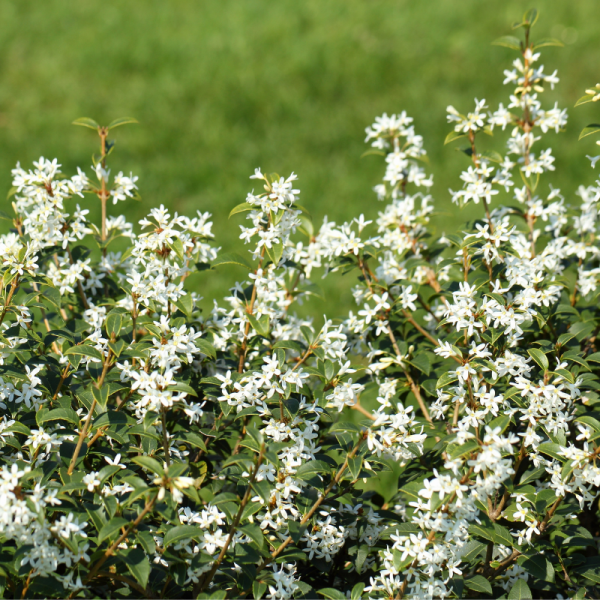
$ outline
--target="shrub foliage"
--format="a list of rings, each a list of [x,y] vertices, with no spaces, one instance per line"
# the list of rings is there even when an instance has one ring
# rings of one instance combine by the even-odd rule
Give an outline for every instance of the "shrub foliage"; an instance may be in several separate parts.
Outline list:
[[[508,103],[491,112],[482,99],[468,115],[448,106],[449,142],[460,140],[468,163],[452,201],[483,216],[465,224],[465,229],[434,239],[426,227],[433,209],[424,143],[405,113],[380,118],[366,131],[371,153],[385,157],[385,175],[375,194],[386,203],[375,224],[360,216],[340,225],[326,221],[317,233],[298,199],[295,176],[264,175],[258,168],[252,178],[260,189],[231,211],[251,252],[224,254],[212,245],[210,214],[182,217],[160,206],[136,227],[106,209],[137,197],[136,176],[110,175],[111,130],[134,120],[120,119],[103,128],[87,117],[74,122],[98,132],[101,152],[93,157],[92,174],[61,175],[58,162],[41,158],[31,169],[14,168],[12,231],[0,238],[2,306],[0,310],[0,585],[5,597],[86,597],[343,598],[580,597],[597,595],[600,573],[598,506],[600,439],[600,347],[598,211],[600,184],[579,187],[580,205],[570,203],[544,179],[555,167],[552,151],[539,140],[567,125],[564,108],[543,108],[539,95],[559,80],[540,66],[538,49],[558,42],[529,38],[538,13],[530,10],[514,28],[517,34],[496,41],[519,53],[504,80],[512,88]],[[316,293],[315,269],[330,277],[354,271],[357,311],[342,318],[332,309],[321,328],[293,314],[293,305]],[[186,278],[196,273],[200,282],[223,264],[235,264],[248,275],[205,315]],[[499,132],[507,141],[502,155],[481,135]],[[101,223],[88,221],[87,201],[102,204]],[[382,495],[374,491],[384,472],[395,487]],[[579,102],[600,100],[600,86],[595,86]],[[581,137],[600,130],[592,124]]]

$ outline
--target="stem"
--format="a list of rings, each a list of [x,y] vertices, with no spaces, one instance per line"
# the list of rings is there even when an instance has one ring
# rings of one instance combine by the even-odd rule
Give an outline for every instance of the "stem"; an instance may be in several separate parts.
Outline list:
[[[162,432],[163,440],[163,446],[167,468],[169,468],[170,464],[170,452],[168,439],[168,435],[166,423],[166,410],[164,407],[161,411]]]
[[[476,151],[475,142],[475,134],[473,131],[469,131],[469,139],[471,146],[471,150],[472,152],[471,157],[476,168],[480,167],[479,166],[479,158]],[[488,222],[490,229],[490,234],[493,234],[494,231],[488,204],[487,200],[484,198],[482,198],[485,211]]]
[[[72,458],[67,472],[68,476],[72,475],[75,465],[85,437],[86,437],[96,404],[96,399],[94,398],[83,428],[81,432]],[[102,373],[96,387],[97,389],[101,389],[108,370],[112,351],[109,350],[109,352],[105,360]]]
[[[306,524],[318,509],[321,504],[327,497],[333,488],[338,484],[347,468],[349,460],[354,457],[367,437],[368,430],[364,430],[357,443],[345,458],[344,462],[329,485],[313,506],[300,522],[300,527]],[[270,564],[293,540],[289,535],[280,546],[272,552],[269,558],[265,559],[257,566],[256,571],[257,574]],[[251,590],[246,590],[235,597],[244,598]]]
[[[132,522],[128,526],[125,532],[108,548],[100,559],[90,571],[84,582],[87,583],[93,579],[106,561],[115,551],[118,547],[141,522],[146,515],[151,511],[156,501],[156,496],[154,496],[152,500],[148,503],[138,517]]]
[[[239,524],[244,510],[250,498],[252,487],[264,457],[265,447],[263,443],[258,457],[255,468],[250,478],[246,491],[242,500],[238,511],[231,525],[228,536],[225,543],[211,569],[207,574],[202,582],[198,591],[194,590],[194,596],[203,592],[210,583],[223,560]]]
[[[33,568],[29,573],[24,587],[22,591],[21,598],[23,599],[27,597],[26,595],[31,582],[31,578],[33,573]]]
[[[49,322],[47,318],[46,312],[44,308],[40,307],[41,316],[45,326],[47,332],[50,333],[51,329]],[[55,340],[52,344],[52,348],[54,349],[55,353],[60,355],[61,352]],[[32,282],[32,286],[35,292],[39,294],[39,289],[36,282]],[[37,299],[39,303],[39,296]]]
[[[367,436],[367,430],[365,430],[354,447],[346,457],[344,462],[327,488],[300,522],[300,527],[307,523],[318,509],[322,503],[327,497],[333,488],[338,484],[347,468],[350,459],[354,458]],[[257,573],[261,571],[287,547],[293,540],[289,535],[278,548],[272,552],[270,558],[264,560],[257,568]]]
[[[68,476],[72,475],[79,454],[88,430],[96,405],[96,400],[95,397],[92,403],[87,417],[83,428],[80,433],[76,447],[67,472]]]
[[[65,381],[69,374],[69,364],[67,364],[61,374],[61,377],[57,386],[57,388],[52,398],[52,401],[56,400],[59,393]]]
[[[368,418],[374,421],[378,418],[374,416],[374,415],[367,410],[357,401],[356,404],[352,405],[351,408],[358,411],[359,412]]]
[[[238,373],[242,373],[245,361],[247,350],[247,342],[250,329],[250,323],[249,319],[245,326],[244,336],[241,348],[240,349],[240,354],[238,368]],[[246,310],[247,314],[253,314],[254,305],[256,300],[257,292],[256,280],[253,286],[250,303]],[[263,245],[258,266],[255,275],[262,267],[266,247]]]
[[[96,575],[100,578],[104,577],[105,578],[113,579],[115,581],[121,582],[127,584],[128,586],[142,594],[144,597],[149,599],[156,598],[148,591],[150,590],[144,588],[134,580],[128,577],[122,575],[118,575],[107,571],[99,571]]]
[[[103,173],[101,181],[101,191],[100,195],[102,216],[101,214],[101,236],[102,242],[105,242],[107,238],[106,213],[106,202],[108,197],[106,189],[106,182]],[[108,132],[104,127],[99,128],[99,133],[101,140],[101,163],[103,171],[104,172],[106,165],[106,139]],[[106,248],[103,248],[103,254],[106,254]]]
[[[19,279],[19,275],[17,275],[13,281],[7,297],[5,305],[2,312],[0,316],[0,325],[2,324],[15,292],[18,285]]]

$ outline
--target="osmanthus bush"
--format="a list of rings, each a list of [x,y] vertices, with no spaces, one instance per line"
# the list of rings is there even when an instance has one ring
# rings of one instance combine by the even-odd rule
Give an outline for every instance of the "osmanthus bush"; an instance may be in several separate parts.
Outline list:
[[[12,231],[0,238],[2,289],[0,352],[0,581],[4,597],[209,598],[535,598],[598,597],[600,581],[598,490],[600,483],[599,311],[600,249],[597,238],[600,183],[579,186],[579,199],[567,200],[541,177],[556,167],[542,135],[565,128],[566,110],[541,105],[540,94],[559,80],[541,67],[538,49],[555,41],[529,39],[537,14],[531,10],[517,26],[525,35],[498,40],[520,53],[504,77],[511,90],[508,103],[493,111],[480,99],[466,116],[449,106],[450,140],[463,139],[469,163],[452,198],[459,205],[482,204],[484,218],[466,224],[462,232],[433,240],[426,228],[433,209],[422,141],[406,114],[380,117],[366,132],[371,151],[386,156],[385,176],[374,192],[387,203],[374,224],[360,216],[340,225],[326,221],[316,235],[298,200],[295,178],[253,174],[257,188],[232,214],[248,213],[240,235],[251,251],[223,256],[212,244],[210,214],[182,217],[160,206],[135,227],[106,209],[136,196],[136,176],[110,175],[108,130],[128,122],[127,118],[102,128],[88,118],[76,122],[98,131],[102,145],[90,172],[63,177],[56,161],[40,159],[31,170],[14,169]],[[338,272],[357,272],[356,309],[345,318],[330,313],[321,329],[293,314],[293,304],[315,292],[310,278],[319,267],[331,278]],[[199,269],[198,281],[225,263],[237,263],[249,273],[204,315],[187,278]],[[400,475],[387,503],[363,484],[392,469]],[[490,149],[485,137],[501,129],[507,139],[504,155]],[[88,221],[86,205],[96,197],[103,208],[100,225]],[[600,100],[599,85],[579,102]]]

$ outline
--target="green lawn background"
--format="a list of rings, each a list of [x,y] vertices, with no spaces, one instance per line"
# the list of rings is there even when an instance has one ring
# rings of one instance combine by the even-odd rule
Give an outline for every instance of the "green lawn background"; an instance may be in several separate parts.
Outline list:
[[[371,156],[362,159],[364,130],[379,113],[406,110],[412,117],[430,155],[437,211],[433,227],[439,232],[456,230],[465,216],[449,203],[448,187],[457,188],[465,156],[442,143],[449,129],[444,112],[448,103],[465,112],[473,107],[473,97],[485,97],[492,106],[507,99],[502,72],[515,56],[509,49],[492,46],[491,41],[510,32],[510,25],[532,4],[514,0],[210,0],[114,0],[74,2],[58,1],[6,0],[0,4],[0,193],[10,189],[10,170],[18,160],[24,167],[40,156],[58,157],[66,174],[88,165],[97,140],[91,131],[69,125],[73,119],[86,115],[104,123],[121,116],[135,116],[141,124],[117,130],[113,170],[137,173],[143,203],[120,203],[116,208],[135,221],[160,202],[186,215],[208,210],[213,213],[218,244],[226,251],[236,250],[241,215],[227,221],[230,208],[243,201],[254,183],[247,178],[258,165],[268,172],[298,173],[302,201],[319,224],[326,213],[337,222],[362,213],[373,218],[381,208],[371,190],[384,172],[381,159]],[[547,72],[558,68],[561,84],[544,98],[570,109],[567,133],[548,136],[557,158],[557,171],[548,179],[574,203],[577,185],[593,183],[594,176],[585,157],[596,149],[590,139],[577,143],[578,133],[586,123],[600,120],[600,106],[572,107],[585,88],[600,81],[599,0],[537,0],[541,16],[535,36],[562,38],[566,47],[543,49]],[[301,311],[319,316],[331,305],[345,312],[351,305],[350,278],[323,283],[326,301],[316,301]],[[200,274],[191,281],[208,298],[221,296],[241,273],[234,269]],[[97,216],[97,199],[83,200]],[[499,138],[485,143],[501,150]]]

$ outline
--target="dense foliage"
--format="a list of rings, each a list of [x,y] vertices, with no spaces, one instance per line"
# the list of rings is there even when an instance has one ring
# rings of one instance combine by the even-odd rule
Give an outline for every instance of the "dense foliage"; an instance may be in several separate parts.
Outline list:
[[[366,131],[371,153],[385,156],[385,176],[374,192],[387,203],[374,224],[360,216],[340,225],[326,221],[315,236],[309,215],[299,206],[295,178],[253,173],[259,189],[231,212],[248,217],[241,234],[250,254],[221,254],[212,244],[210,214],[189,218],[154,208],[137,230],[121,216],[107,216],[107,207],[136,197],[136,177],[109,173],[109,131],[132,120],[123,118],[104,128],[87,118],[75,122],[99,132],[101,153],[93,158],[93,175],[61,176],[57,162],[41,159],[29,170],[13,170],[14,231],[1,237],[2,285],[0,376],[0,584],[5,597],[131,597],[298,598],[549,597],[595,597],[600,579],[598,506],[600,431],[598,364],[600,250],[596,238],[600,184],[579,187],[580,206],[570,205],[552,185],[542,193],[541,175],[556,169],[550,148],[536,150],[543,134],[565,128],[566,110],[543,107],[537,95],[559,80],[539,66],[539,48],[556,42],[529,40],[537,14],[531,10],[515,28],[524,31],[524,40],[509,36],[497,41],[520,52],[504,81],[513,87],[508,104],[490,112],[482,99],[467,116],[448,106],[449,142],[463,138],[469,163],[452,198],[460,206],[483,205],[486,217],[467,224],[464,231],[431,240],[426,227],[433,208],[423,142],[406,114],[381,117]],[[333,310],[320,329],[293,314],[292,306],[318,290],[310,280],[316,270],[359,274],[354,294],[359,310],[340,320]],[[186,290],[188,276],[211,277],[211,269],[233,262],[249,274],[204,316],[196,293]],[[367,490],[363,482],[400,467],[399,481],[390,502]],[[481,135],[510,128],[505,154],[481,149]],[[102,223],[89,222],[76,197],[100,199]],[[599,85],[580,102],[600,100]]]

